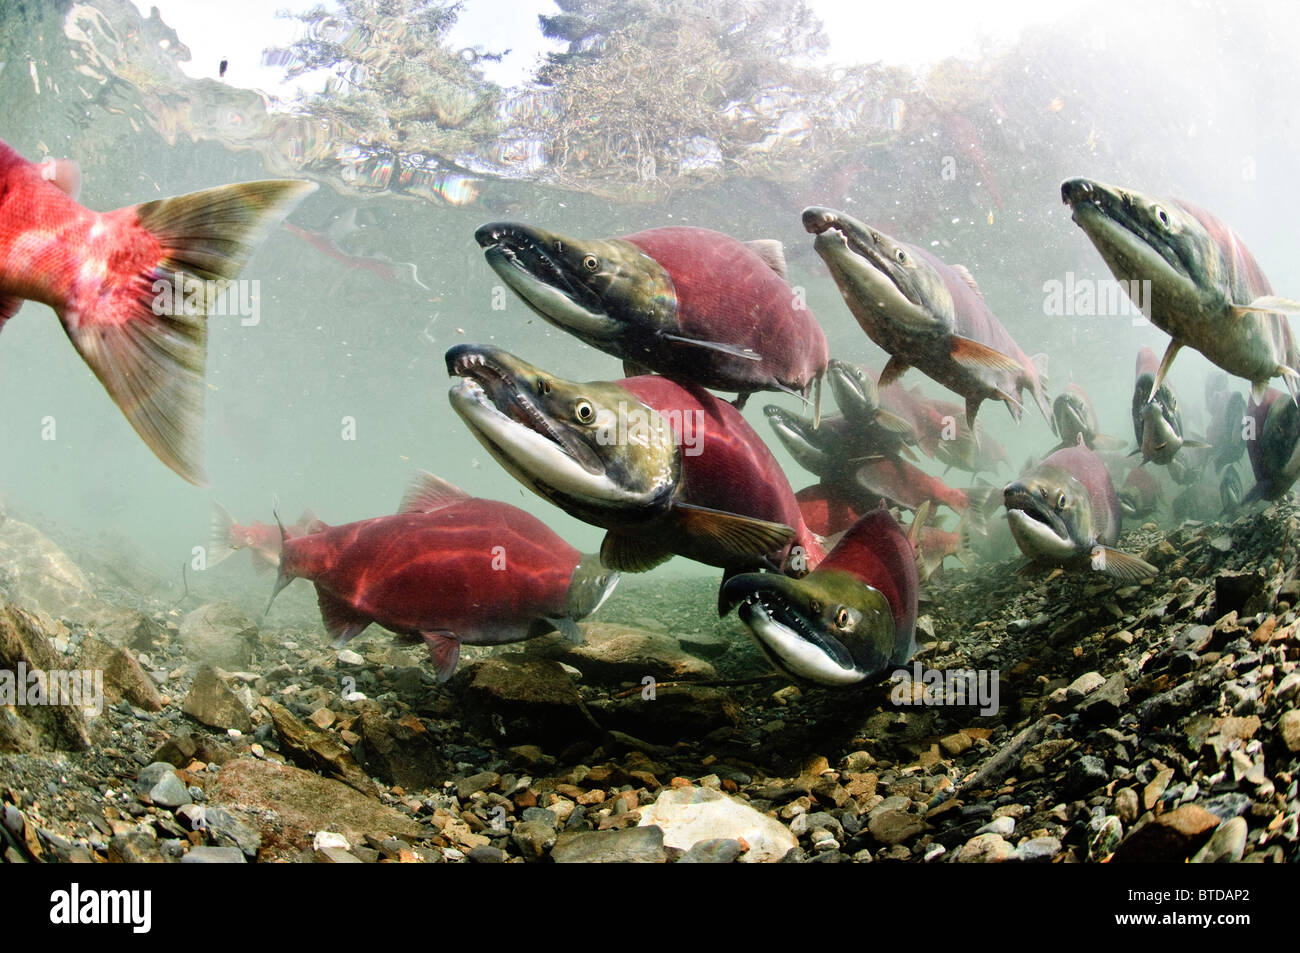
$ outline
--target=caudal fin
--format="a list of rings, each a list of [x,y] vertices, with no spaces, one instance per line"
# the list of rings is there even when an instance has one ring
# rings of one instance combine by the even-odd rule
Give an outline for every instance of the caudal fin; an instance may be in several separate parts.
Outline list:
[[[1001,489],[986,485],[978,485],[965,490],[970,506],[963,515],[971,532],[987,535],[988,520],[1002,502],[1003,497]]]
[[[231,555],[234,551],[235,547],[231,545],[230,536],[230,531],[236,524],[234,519],[228,511],[214,500],[211,524],[211,536],[207,556],[207,563],[209,567],[219,564]]]
[[[203,377],[206,354],[206,318],[225,282],[236,278],[265,234],[316,186],[304,181],[267,180],[226,186],[126,208],[101,216],[101,223],[116,231],[125,263],[122,271],[107,273],[100,285],[70,299],[59,312],[67,335],[140,436],[163,462],[191,483],[203,485],[202,455]],[[143,261],[137,249],[157,246]]]

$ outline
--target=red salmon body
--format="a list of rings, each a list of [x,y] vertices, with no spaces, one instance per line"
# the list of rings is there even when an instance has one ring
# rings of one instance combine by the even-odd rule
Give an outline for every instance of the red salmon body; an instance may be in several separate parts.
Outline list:
[[[461,643],[490,644],[513,642],[559,630],[574,641],[582,638],[574,621],[596,610],[618,579],[592,558],[583,556],[536,518],[508,504],[474,498],[426,473],[410,490],[398,514],[323,529],[315,534],[283,540],[276,593],[296,577],[313,581],[325,628],[339,645],[375,622],[397,633],[422,636],[442,682],[454,673]]]
[[[693,505],[788,525],[796,531],[793,545],[803,546],[809,570],[816,567],[825,554],[804,521],[792,487],[770,450],[735,407],[698,387],[686,387],[654,374],[621,380],[616,383],[669,421],[677,435],[682,474],[678,500]],[[781,554],[780,565],[784,565],[791,552],[789,546]]]
[[[492,501],[472,499],[428,513],[402,513],[334,527],[313,535],[284,541],[281,559],[282,574],[310,579],[318,588],[327,629],[362,629],[372,621],[403,634],[451,630],[466,642],[506,642],[521,639],[529,621],[540,616],[564,614],[566,592],[581,555],[536,518],[515,507]]]
[[[723,357],[729,376],[752,381],[751,390],[763,389],[771,379],[792,390],[803,394],[825,372],[829,356],[825,335],[813,314],[789,283],[748,245],[722,233],[697,227],[664,227],[644,231],[623,237],[659,264],[671,278],[676,295],[679,326],[684,336],[749,350],[762,357],[760,361]],[[704,386],[721,386],[702,379]]]

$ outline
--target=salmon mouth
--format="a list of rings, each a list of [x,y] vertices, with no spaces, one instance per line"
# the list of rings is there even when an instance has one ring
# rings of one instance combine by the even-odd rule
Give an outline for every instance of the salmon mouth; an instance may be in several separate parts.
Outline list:
[[[883,332],[892,327],[896,331],[929,337],[946,332],[943,317],[933,312],[931,299],[916,271],[918,267],[932,271],[929,265],[906,251],[904,245],[847,215],[823,207],[811,207],[804,210],[802,220],[806,231],[815,235],[814,248],[826,264],[847,303],[869,334]]]
[[[1083,434],[1086,439],[1090,439],[1092,430],[1089,423],[1085,409],[1077,402],[1068,395],[1062,395],[1058,400],[1059,411],[1057,424],[1058,430],[1063,436],[1067,433],[1073,433]]]
[[[458,410],[474,411],[479,424],[466,417],[481,437],[486,437],[482,423],[494,414],[510,423],[504,428],[509,433],[520,428],[551,443],[574,463],[593,476],[604,475],[606,470],[603,460],[584,442],[576,438],[566,429],[555,425],[549,416],[518,383],[516,374],[473,345],[461,345],[448,351],[446,361],[449,375],[461,378],[461,382],[453,387],[452,400]],[[499,439],[488,438],[503,452],[508,452]],[[516,433],[519,440],[524,438],[523,433]]]
[[[888,260],[879,247],[879,241],[873,230],[832,210],[818,207],[811,207],[803,211],[803,223],[806,231],[818,237],[815,246],[820,251],[841,243],[850,253],[865,260],[874,269],[889,279],[901,295],[916,303],[907,290],[901,285]]]
[[[766,574],[745,574],[728,579],[720,596],[720,607],[727,611],[736,605],[739,618],[751,632],[757,645],[774,668],[799,681],[850,685],[861,681],[863,677],[847,647],[839,640],[829,636],[784,593],[774,588]]]
[[[583,281],[577,280],[564,261],[551,252],[549,245],[563,246],[564,240],[530,227],[509,223],[489,223],[476,230],[475,239],[484,250],[486,261],[496,274],[522,298],[527,305],[547,320],[588,340],[605,340],[617,335],[622,325],[610,317],[600,296]]]
[[[1142,256],[1127,254],[1134,266],[1134,277],[1141,277],[1137,267],[1145,263],[1140,258],[1148,258],[1147,265],[1154,264],[1154,255],[1182,279],[1194,283],[1198,272],[1193,263],[1185,259],[1179,248],[1155,223],[1151,209],[1130,192],[1084,178],[1075,178],[1064,181],[1061,186],[1062,201],[1071,208],[1073,221],[1095,240],[1105,240],[1117,254],[1136,244],[1147,253]]]
[[[878,394],[868,392],[862,376],[857,369],[837,359],[828,362],[827,377],[837,404],[842,412],[847,416],[851,415],[857,419],[866,420],[872,417],[878,409]]]
[[[1009,516],[1017,513],[1022,522],[1035,524],[1064,542],[1070,539],[1069,530],[1064,521],[1048,504],[1045,498],[1039,493],[1019,483],[1013,483],[1004,488],[1004,504]]]
[[[476,230],[475,238],[495,268],[497,262],[505,263],[552,287],[558,288],[573,297],[581,295],[585,289],[572,285],[567,274],[547,251],[539,234],[524,226],[502,223],[489,223]]]

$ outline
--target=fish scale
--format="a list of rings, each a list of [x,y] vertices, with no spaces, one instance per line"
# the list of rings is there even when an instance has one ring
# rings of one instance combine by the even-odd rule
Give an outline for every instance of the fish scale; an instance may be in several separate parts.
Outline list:
[[[681,454],[682,492],[693,504],[729,512],[743,512],[795,528],[795,543],[803,547],[813,568],[825,554],[805,523],[792,490],[770,450],[731,404],[717,399],[702,389],[684,386],[655,375],[645,375],[616,382],[648,406],[662,414],[698,413],[708,426],[702,437],[704,453]]]
[[[760,361],[728,360],[730,372],[748,380],[758,389],[769,378],[795,391],[804,392],[825,370],[829,350],[823,331],[805,306],[798,310],[796,292],[762,258],[739,241],[705,229],[679,226],[651,229],[623,237],[663,267],[671,277],[677,300],[679,326],[684,336],[706,340],[723,340],[752,350],[760,357]],[[727,334],[719,336],[719,327],[726,327]]]

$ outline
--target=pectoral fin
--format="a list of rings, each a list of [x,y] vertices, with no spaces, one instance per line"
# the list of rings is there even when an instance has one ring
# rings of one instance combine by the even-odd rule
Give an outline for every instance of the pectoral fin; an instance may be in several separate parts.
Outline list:
[[[752,562],[781,549],[795,536],[795,530],[785,524],[762,520],[708,508],[679,503],[673,506],[673,512],[684,530],[692,536],[706,538],[739,562]]]
[[[737,358],[757,362],[763,359],[761,355],[751,349],[741,348],[717,342],[691,338],[664,332],[662,338],[677,343],[711,350]]]
[[[1158,575],[1158,569],[1141,559],[1112,548],[1098,545],[1093,548],[1090,555],[1092,568],[1122,581],[1135,583]]]
[[[1104,434],[1094,434],[1092,449],[1099,451],[1120,452],[1127,446],[1127,442],[1119,438],[1115,438]]]
[[[1018,377],[1024,373],[1024,369],[1020,362],[994,349],[975,340],[953,335],[950,345],[950,355],[954,361],[970,370],[989,369],[1013,374]]]
[[[910,365],[896,357],[891,357],[882,371],[878,381],[878,387],[883,388],[888,386],[897,380],[909,369]]]
[[[891,412],[881,409],[876,412],[874,422],[889,433],[903,437],[910,436],[915,438],[915,431],[913,425],[903,418]]]
[[[1269,295],[1257,298],[1246,305],[1235,305],[1230,309],[1235,317],[1241,317],[1249,313],[1275,313],[1293,316],[1300,316],[1300,302],[1282,297]]]
[[[1171,340],[1156,372],[1152,383],[1148,403],[1153,401],[1176,355],[1183,345],[1176,340]]]
[[[573,619],[566,616],[552,617],[548,616],[535,619],[529,624],[529,638],[545,635],[554,631],[559,633],[569,642],[575,644],[583,644],[584,638],[581,631]]]

